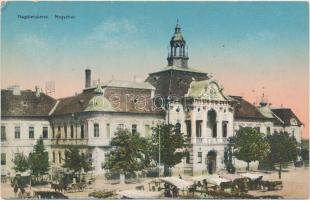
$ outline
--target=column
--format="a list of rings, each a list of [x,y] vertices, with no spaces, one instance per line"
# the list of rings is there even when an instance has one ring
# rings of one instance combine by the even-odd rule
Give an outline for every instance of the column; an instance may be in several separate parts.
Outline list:
[[[207,139],[204,138],[207,138],[207,112],[203,112],[202,125],[201,124],[202,128],[202,132],[201,136],[202,138],[202,142],[205,142],[203,141]]]
[[[196,142],[196,118],[195,113],[196,115],[194,108],[191,113],[191,138],[192,144],[195,144]]]
[[[217,139],[218,141],[222,141],[222,120],[218,120],[217,123]]]

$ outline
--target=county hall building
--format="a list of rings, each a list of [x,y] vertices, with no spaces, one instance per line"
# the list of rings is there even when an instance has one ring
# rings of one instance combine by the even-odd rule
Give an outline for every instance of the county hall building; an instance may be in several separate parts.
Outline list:
[[[152,133],[152,127],[158,124],[165,123],[175,124],[179,132],[187,137],[192,145],[186,158],[172,169],[173,174],[187,174],[194,175],[212,172],[224,169],[224,151],[227,144],[227,138],[233,136],[240,127],[252,127],[267,135],[277,131],[286,131],[295,136],[296,140],[300,142],[303,128],[303,124],[290,108],[272,108],[263,96],[259,106],[255,106],[240,96],[230,96],[226,94],[222,85],[212,76],[189,66],[188,61],[189,60],[186,42],[182,35],[180,26],[178,23],[171,39],[167,66],[155,72],[150,73],[144,82],[112,80],[104,84],[91,85],[91,69],[85,69],[85,86],[79,94],[59,99],[55,99],[45,94],[37,87],[33,90],[20,90],[19,86],[14,86],[1,90],[1,176],[14,176],[13,163],[14,156],[20,153],[27,155],[31,152],[37,139],[42,138],[47,148],[51,165],[51,170],[59,170],[65,159],[65,152],[68,146],[75,145],[79,147],[82,153],[89,156],[93,166],[93,174],[104,174],[103,166],[107,154],[111,148],[110,142],[118,128],[125,128],[144,137],[150,137]],[[236,168],[244,168],[246,164],[235,159]],[[257,163],[252,163],[251,168],[257,168]]]

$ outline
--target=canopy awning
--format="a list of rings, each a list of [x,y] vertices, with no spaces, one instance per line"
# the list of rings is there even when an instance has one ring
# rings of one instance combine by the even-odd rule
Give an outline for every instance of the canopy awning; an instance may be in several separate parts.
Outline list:
[[[154,192],[139,190],[123,190],[125,191],[121,191],[117,193],[123,197],[133,199],[158,199],[164,194],[161,192]]]
[[[250,178],[251,180],[255,180],[260,178],[264,176],[250,173],[241,173],[243,174],[239,174],[243,177]]]
[[[180,189],[188,188],[189,187],[193,185],[193,182],[191,181],[186,181],[182,179],[175,177],[163,177],[158,179],[160,179],[160,180],[173,185]]]
[[[224,178],[216,177],[211,177],[207,179],[207,182],[215,185],[220,186],[221,183],[226,182],[230,182],[232,181]]]

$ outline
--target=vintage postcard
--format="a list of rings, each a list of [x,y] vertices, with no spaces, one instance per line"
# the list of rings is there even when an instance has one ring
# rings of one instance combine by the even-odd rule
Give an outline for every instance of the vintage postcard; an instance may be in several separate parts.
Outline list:
[[[104,198],[160,199],[171,198],[185,199],[266,198],[309,199],[309,6],[307,1],[287,2],[224,2],[216,1],[184,2],[48,1],[1,1],[1,198],[45,198],[49,199]]]

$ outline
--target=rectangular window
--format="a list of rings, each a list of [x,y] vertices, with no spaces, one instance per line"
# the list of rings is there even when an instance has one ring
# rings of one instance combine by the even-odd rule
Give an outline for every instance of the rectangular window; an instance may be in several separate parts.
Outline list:
[[[136,134],[137,132],[137,125],[136,124],[132,124],[132,134]]]
[[[222,124],[222,137],[226,138],[227,136],[227,126],[228,122],[227,121],[223,121]]]
[[[198,152],[198,163],[202,163],[202,152]]]
[[[34,137],[34,127],[29,127],[29,139],[33,139]]]
[[[1,126],[1,140],[6,140],[6,127],[5,126]]]
[[[74,129],[72,124],[70,127],[70,130],[71,138],[74,138]]]
[[[67,140],[67,125],[64,125],[65,140],[66,138]]]
[[[53,163],[55,163],[56,159],[55,152],[53,150]]]
[[[43,139],[48,139],[48,127],[43,127]]]
[[[145,127],[145,137],[149,138],[151,135],[150,133],[151,131],[150,125],[146,124]]]
[[[199,138],[201,137],[201,132],[202,128],[201,127],[202,121],[201,120],[197,120],[196,123],[196,137],[200,137]]]
[[[117,129],[122,129],[120,130],[124,129],[124,124],[118,124]]]
[[[81,130],[81,137],[83,140],[84,136],[84,125],[82,125],[80,126]]]
[[[186,120],[186,124],[187,134],[188,137],[191,137],[191,131],[192,133],[191,128],[191,121],[190,120]]]
[[[61,156],[61,152],[58,153],[59,158],[59,162],[61,165],[62,160]]]
[[[108,123],[107,122],[106,127],[107,138],[110,138],[110,124]]]
[[[99,125],[100,124],[96,123],[94,125],[94,137],[99,137]]]
[[[267,127],[267,133],[269,136],[271,132],[271,128],[269,127]]]
[[[15,139],[20,139],[20,126],[16,126],[15,129]]]
[[[55,136],[55,129],[53,125],[52,127],[52,137],[54,140]]]
[[[1,153],[1,165],[6,165],[6,154],[5,153]]]

